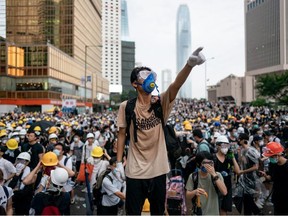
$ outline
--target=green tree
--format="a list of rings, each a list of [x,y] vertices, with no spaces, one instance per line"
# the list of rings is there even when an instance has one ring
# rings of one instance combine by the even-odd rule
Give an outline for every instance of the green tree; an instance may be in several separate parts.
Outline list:
[[[267,101],[263,98],[258,98],[250,103],[252,104],[250,105],[257,107],[265,106],[269,104],[265,102]]]
[[[284,72],[286,73],[276,74],[271,74],[259,77],[256,84],[256,88],[258,92],[259,96],[263,97],[267,99],[274,99],[277,103],[281,104],[288,105],[288,71]]]

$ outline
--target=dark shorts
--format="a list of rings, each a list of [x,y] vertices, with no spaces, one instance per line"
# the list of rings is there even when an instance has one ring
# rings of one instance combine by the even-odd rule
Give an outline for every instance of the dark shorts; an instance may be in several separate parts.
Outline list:
[[[126,182],[127,187],[126,192],[126,209],[127,215],[141,215],[142,209],[146,198],[148,198],[150,205],[150,211],[151,215],[163,215],[165,210],[166,185],[166,174],[159,176],[149,179],[132,179],[127,177]]]
[[[227,191],[227,195],[226,196],[222,196],[222,198],[220,198],[219,202],[221,202],[221,209],[228,212],[232,212],[232,188],[231,188]]]

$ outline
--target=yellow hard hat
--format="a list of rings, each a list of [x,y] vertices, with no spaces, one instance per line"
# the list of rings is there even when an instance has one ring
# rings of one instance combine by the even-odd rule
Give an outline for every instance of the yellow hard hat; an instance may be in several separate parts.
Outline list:
[[[41,131],[41,127],[40,126],[36,126],[34,129],[34,131]]]
[[[42,164],[45,166],[56,166],[58,163],[58,159],[56,154],[52,152],[48,152],[44,154],[41,160]]]
[[[11,127],[15,128],[16,127],[16,123],[12,123],[11,126]]]
[[[183,123],[184,127],[186,124],[190,124],[191,123],[187,120],[186,119]]]
[[[94,147],[91,153],[91,156],[94,157],[101,157],[104,153],[103,149],[101,147],[97,146],[98,147]]]
[[[190,123],[189,124],[185,124],[184,128],[186,129],[184,130],[190,130],[191,132],[192,128],[192,127]]]
[[[23,122],[24,121],[20,120],[19,119],[18,124],[23,124]]]
[[[49,134],[56,133],[57,131],[57,127],[53,126],[51,127],[50,128],[48,131]]]
[[[14,150],[18,148],[18,141],[17,143],[16,139],[12,139],[14,138],[10,139],[6,142],[6,146],[9,148],[7,149]]]
[[[5,127],[6,125],[2,122],[0,122],[0,127]]]
[[[7,136],[6,130],[4,129],[5,130],[1,130],[0,133],[0,137]]]

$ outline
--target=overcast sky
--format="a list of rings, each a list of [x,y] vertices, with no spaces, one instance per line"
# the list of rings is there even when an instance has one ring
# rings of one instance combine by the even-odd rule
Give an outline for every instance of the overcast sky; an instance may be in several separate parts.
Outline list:
[[[230,74],[234,74],[238,76],[244,76],[245,70],[244,47],[244,0],[127,0],[130,37],[135,41],[136,51],[136,62],[141,62],[143,65],[151,67],[159,76],[158,81],[161,91],[161,71],[165,69],[170,69],[176,75],[176,23],[177,11],[180,4],[187,4],[190,12],[191,36],[192,51],[200,46],[204,47],[203,53],[207,59],[207,85],[213,85]],[[200,98],[205,96],[205,64],[195,67],[191,75],[193,79],[192,86],[192,95],[196,98]]]

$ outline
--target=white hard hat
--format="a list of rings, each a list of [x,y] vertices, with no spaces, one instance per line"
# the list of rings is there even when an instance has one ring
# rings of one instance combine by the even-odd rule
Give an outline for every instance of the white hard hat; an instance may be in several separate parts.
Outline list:
[[[48,140],[53,139],[57,139],[59,137],[55,134],[53,133],[49,135]]]
[[[27,133],[28,132],[24,129],[21,129],[19,133],[20,137],[22,135],[26,135]]]
[[[59,186],[63,186],[67,183],[68,177],[69,179],[68,172],[63,168],[56,168],[56,169],[51,171],[51,175],[50,173],[52,183]]]
[[[19,133],[17,132],[13,132],[11,135],[11,137],[18,136],[19,136]]]
[[[17,126],[15,130],[13,130],[18,132],[22,130],[22,127],[21,126]]]
[[[86,139],[93,138],[94,139],[95,138],[93,133],[88,133]]]
[[[227,143],[228,145],[229,141],[227,137],[228,136],[223,135],[219,135],[221,136],[218,136],[216,140],[216,144],[219,143]]]
[[[17,157],[17,159],[22,159],[26,160],[30,162],[31,158],[31,155],[27,152],[24,152],[20,153]]]

